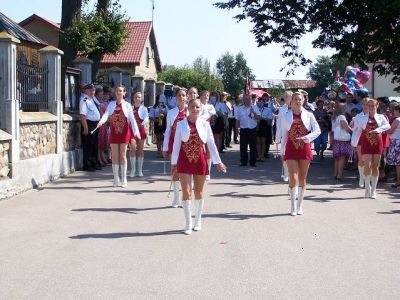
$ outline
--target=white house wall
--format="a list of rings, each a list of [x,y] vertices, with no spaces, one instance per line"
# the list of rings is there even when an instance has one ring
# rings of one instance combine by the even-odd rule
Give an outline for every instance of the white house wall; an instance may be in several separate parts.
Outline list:
[[[396,96],[400,96],[400,92],[395,92],[394,89],[397,85],[392,83],[391,81],[393,76],[383,76],[379,75],[376,71],[374,73],[372,70],[372,64],[368,64],[369,70],[370,71],[372,75],[370,80],[365,84],[365,87],[369,90],[373,98],[383,97]],[[373,84],[374,86],[371,85]]]
[[[140,65],[136,67],[135,71],[135,75],[140,75],[144,77],[146,79],[157,79],[157,71],[156,67],[155,60],[156,59],[152,58],[153,54],[151,43],[149,38],[148,37],[144,48],[142,54],[141,58]],[[150,66],[146,67],[146,48],[149,47],[150,51],[150,58],[149,65]]]

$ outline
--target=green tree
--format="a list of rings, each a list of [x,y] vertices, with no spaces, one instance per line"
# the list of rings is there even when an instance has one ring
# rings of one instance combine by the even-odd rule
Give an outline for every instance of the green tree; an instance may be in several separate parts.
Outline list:
[[[400,0],[311,0],[307,1],[303,0],[296,1],[290,0],[227,0],[213,4],[218,8],[225,9],[240,9],[240,13],[234,17],[239,21],[249,19],[254,25],[252,31],[259,46],[267,45],[273,43],[280,43],[283,47],[282,56],[289,59],[287,66],[288,74],[293,73],[296,67],[311,63],[306,54],[299,51],[297,41],[310,32],[318,32],[319,36],[312,42],[314,48],[325,48],[329,47],[337,50],[336,57],[348,57],[350,62],[364,68],[366,63],[374,63],[377,71],[383,75],[394,74],[393,82],[400,83]]]
[[[227,51],[218,59],[216,65],[217,71],[223,83],[225,91],[235,97],[242,93],[244,89],[246,82],[246,78],[248,78],[253,81],[255,77],[250,68],[248,67],[247,62],[242,52],[240,52],[235,56]]]
[[[317,81],[316,87],[319,89],[326,87],[334,81],[335,77],[336,71],[343,71],[347,65],[349,65],[348,61],[344,59],[338,59],[334,57],[324,56],[318,56],[316,62],[311,65],[307,74],[307,77]]]
[[[158,79],[163,81],[172,83],[179,86],[188,88],[192,86],[197,87],[199,91],[205,90],[214,91],[223,91],[223,85],[221,81],[215,73],[211,71],[209,60],[199,57],[190,65],[186,65],[178,67],[174,66],[166,66],[163,68],[163,72],[158,75]]]
[[[126,26],[128,19],[124,12],[121,11],[121,7],[118,0],[113,2],[105,1],[99,1],[97,7],[88,13],[83,13],[78,17],[74,17],[72,24],[67,29],[65,33],[65,37],[69,43],[75,45],[76,49],[80,52],[80,55],[85,56],[94,61],[92,74],[95,79],[100,65],[101,60],[105,54],[116,54],[121,47],[128,36],[128,32]]]

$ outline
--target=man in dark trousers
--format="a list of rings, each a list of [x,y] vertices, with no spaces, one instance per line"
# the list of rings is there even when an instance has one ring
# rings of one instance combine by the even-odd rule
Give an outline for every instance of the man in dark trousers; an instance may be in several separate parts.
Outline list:
[[[247,94],[243,96],[243,105],[237,108],[236,119],[236,127],[237,131],[240,127],[240,159],[241,163],[240,166],[246,166],[249,160],[250,166],[256,167],[257,151],[256,147],[257,129],[257,120],[261,120],[261,115],[257,105],[253,105],[251,95]],[[250,160],[248,159],[248,155],[247,151],[249,145],[250,151]]]
[[[98,132],[96,131],[92,132],[96,127],[100,119],[100,112],[99,107],[97,101],[94,96],[95,92],[95,86],[92,84],[88,84],[83,87],[83,93],[81,96],[79,108],[80,108],[81,134],[82,145],[83,151],[83,169],[86,171],[90,171],[101,170],[101,166],[98,160]]]

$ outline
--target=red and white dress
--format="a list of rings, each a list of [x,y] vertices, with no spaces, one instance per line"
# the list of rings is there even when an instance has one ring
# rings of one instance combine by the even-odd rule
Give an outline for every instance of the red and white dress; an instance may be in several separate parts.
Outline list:
[[[214,139],[209,122],[200,118],[194,123],[189,122],[187,118],[177,123],[175,136],[171,158],[171,165],[177,165],[177,172],[195,175],[208,175],[209,173],[206,157],[205,146],[209,149],[211,158],[214,164],[219,164],[221,161]]]
[[[164,141],[163,146],[163,151],[166,151],[171,156],[172,153],[175,134],[177,123],[182,120],[186,118],[188,111],[186,107],[180,111],[178,107],[175,107],[175,108],[169,111],[167,115],[167,127],[165,133]]]
[[[133,110],[134,118],[138,126],[140,134],[140,140],[145,140],[147,137],[146,128],[145,130],[145,125],[148,121],[148,116],[147,109],[142,105],[138,107],[138,108],[133,106],[132,108]],[[135,140],[138,141],[138,140],[135,136]]]
[[[308,132],[307,128],[305,127],[300,115],[293,114],[293,122],[288,132],[288,139],[286,145],[285,153],[284,158],[286,160],[313,160],[313,155],[311,149],[311,144],[297,138],[307,136]]]
[[[105,123],[109,120],[110,124],[110,129],[109,144],[127,144],[130,142],[132,135],[136,135],[139,134],[139,130],[135,120],[133,117],[132,106],[127,102],[123,100],[119,104],[115,101],[110,102],[108,106],[99,123],[101,125]]]
[[[319,136],[321,132],[318,123],[315,118],[314,114],[303,109],[299,115],[294,114],[292,110],[289,110],[285,113],[281,115],[280,125],[281,143],[281,154],[284,158],[284,160],[312,160],[313,157],[311,149],[311,142]],[[301,137],[302,139],[297,139]]]
[[[360,137],[361,151],[362,154],[382,154],[384,149],[383,145],[382,134],[370,131],[377,129],[378,127],[377,121],[373,118],[369,117],[365,128],[362,132]]]

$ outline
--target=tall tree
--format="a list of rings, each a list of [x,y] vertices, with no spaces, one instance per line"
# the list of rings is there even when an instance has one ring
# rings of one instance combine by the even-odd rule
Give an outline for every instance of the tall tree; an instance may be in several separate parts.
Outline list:
[[[248,67],[247,62],[242,52],[239,52],[236,56],[228,52],[226,52],[218,59],[216,65],[217,71],[223,83],[225,91],[235,97],[242,93],[246,82],[246,77],[252,80],[255,78],[252,70]]]
[[[350,62],[365,67],[365,63],[374,63],[377,71],[383,75],[394,74],[393,82],[400,83],[400,0],[317,0],[301,1],[285,0],[278,1],[272,0],[228,0],[213,4],[218,8],[225,9],[232,9],[237,8],[242,11],[234,17],[239,21],[249,19],[254,25],[252,31],[259,46],[267,45],[273,43],[279,43],[283,45],[283,51],[282,56],[288,58],[288,74],[293,73],[296,67],[311,63],[304,53],[300,52],[297,41],[310,32],[318,32],[319,36],[312,42],[314,48],[325,48],[329,47],[337,50],[336,57],[348,57]]]
[[[324,56],[318,56],[316,62],[311,65],[307,74],[307,77],[317,81],[317,85],[316,87],[320,90],[325,87],[326,87],[333,82],[335,77],[336,71],[343,71],[347,65],[349,65],[348,61],[344,59],[338,59],[334,57]]]
[[[72,61],[76,58],[77,50],[74,44],[67,41],[65,33],[68,28],[72,25],[74,19],[79,19],[81,14],[82,0],[62,0],[62,12],[60,30],[60,36],[58,48],[59,48],[65,53],[62,57],[62,66],[72,66]]]

